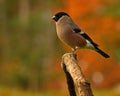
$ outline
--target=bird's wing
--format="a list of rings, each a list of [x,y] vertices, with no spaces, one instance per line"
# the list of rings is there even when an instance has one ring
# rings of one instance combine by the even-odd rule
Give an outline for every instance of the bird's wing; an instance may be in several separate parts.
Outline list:
[[[79,34],[85,38],[85,39],[89,41],[96,47],[99,45],[95,43],[94,43],[92,39],[85,33],[80,29],[78,28],[74,28],[73,30],[74,32]]]

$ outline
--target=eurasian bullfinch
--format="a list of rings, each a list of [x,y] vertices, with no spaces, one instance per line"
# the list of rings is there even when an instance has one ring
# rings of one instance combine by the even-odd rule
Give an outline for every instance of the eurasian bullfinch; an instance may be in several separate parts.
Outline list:
[[[78,27],[67,13],[63,12],[59,12],[55,14],[52,18],[54,21],[55,19],[56,25],[56,29],[58,37],[62,42],[66,44],[72,48],[72,52],[73,52],[77,49],[86,48],[94,50],[99,53],[106,58],[109,58],[109,54],[108,56],[106,53],[99,49],[97,44],[85,33]]]

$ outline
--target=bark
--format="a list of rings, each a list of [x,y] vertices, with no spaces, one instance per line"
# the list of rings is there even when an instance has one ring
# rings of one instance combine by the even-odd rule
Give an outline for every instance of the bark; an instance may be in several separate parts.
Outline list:
[[[76,54],[71,53],[67,53],[63,55],[62,60],[62,67],[66,75],[66,76],[68,87],[69,92],[70,96],[78,96],[76,95],[81,96],[93,96],[92,90],[91,89],[90,84],[83,74],[83,73],[79,65],[78,66],[78,61],[76,59]]]

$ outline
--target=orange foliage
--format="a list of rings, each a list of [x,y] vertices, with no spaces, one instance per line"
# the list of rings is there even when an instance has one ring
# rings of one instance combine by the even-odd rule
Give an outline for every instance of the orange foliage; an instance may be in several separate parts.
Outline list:
[[[84,15],[83,16],[92,10],[93,10],[99,7],[101,3],[101,0],[77,0],[73,2],[73,0],[68,0],[66,3],[65,1],[66,5],[66,10],[70,13],[71,13],[72,16],[77,16],[82,15],[80,16]]]
[[[105,0],[74,0],[76,1],[71,0],[67,0],[65,3],[64,1],[65,5],[64,9],[68,14],[72,15],[71,16],[78,25],[89,35],[90,35],[95,42],[99,45],[101,49],[107,49],[109,50],[105,52],[109,54],[111,56],[114,49],[109,49],[113,47],[110,45],[118,40],[120,40],[120,32],[119,35],[115,35],[115,31],[116,32],[120,31],[120,27],[117,27],[120,25],[115,18],[111,15],[104,15],[104,12],[101,11],[105,9],[104,8],[103,6],[106,6],[113,3],[113,1]],[[115,56],[113,56],[109,59],[105,59],[101,56],[94,52],[89,50],[80,50],[82,51],[77,51],[78,57],[80,61],[84,60],[87,64],[86,68],[84,68],[85,73],[90,80],[92,77],[93,72],[97,71],[101,71],[104,75],[107,71],[113,70],[113,67],[116,62],[115,58],[111,58]],[[111,75],[108,73],[105,77],[105,80],[102,84],[98,85],[94,85],[97,86],[97,87],[104,86],[105,88],[105,83],[108,84],[107,81],[108,81],[106,78],[107,78]],[[115,73],[112,73],[112,78],[116,77],[117,79],[119,78],[120,80],[120,76],[117,75],[120,74],[120,71],[117,71],[119,73],[113,72]],[[116,83],[117,80],[110,79],[109,82],[113,82],[115,81]],[[115,68],[119,69],[116,67],[118,66],[114,67],[114,71],[116,71],[115,69]],[[94,82],[92,83],[94,84]],[[110,84],[112,83],[108,83]]]

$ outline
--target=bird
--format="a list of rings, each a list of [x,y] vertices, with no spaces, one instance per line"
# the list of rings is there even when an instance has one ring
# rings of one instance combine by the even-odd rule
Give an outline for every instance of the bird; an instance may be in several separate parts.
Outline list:
[[[70,16],[71,15],[69,15],[65,12],[57,12],[56,14],[52,16],[52,18],[55,22],[57,34],[58,37],[64,44],[69,46],[70,47],[71,47],[73,53],[78,49],[82,49],[84,48],[93,50],[97,52],[103,56],[103,57],[107,58],[111,57],[109,55],[104,52],[100,49],[98,48],[98,44],[95,43],[85,32],[78,27],[79,26],[75,24],[75,23]]]

